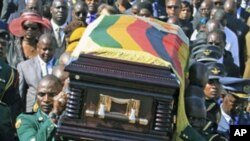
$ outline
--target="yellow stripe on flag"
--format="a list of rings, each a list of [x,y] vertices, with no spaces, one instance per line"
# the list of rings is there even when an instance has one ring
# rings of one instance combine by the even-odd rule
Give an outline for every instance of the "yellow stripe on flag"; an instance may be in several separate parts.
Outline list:
[[[136,21],[136,18],[131,17],[127,16],[121,16],[117,22],[113,25],[108,28],[107,31],[115,40],[121,44],[123,49],[132,50],[136,50],[141,51],[142,49],[134,40],[128,33],[127,31],[127,27],[132,24]]]

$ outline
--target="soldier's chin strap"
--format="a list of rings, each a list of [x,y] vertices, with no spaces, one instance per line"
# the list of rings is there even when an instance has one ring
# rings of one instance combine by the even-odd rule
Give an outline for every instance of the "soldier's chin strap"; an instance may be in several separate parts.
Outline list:
[[[0,84],[0,101],[2,101],[2,97],[3,98],[6,91],[6,89],[7,91],[9,87],[13,84],[14,80],[14,71],[13,69],[7,70],[10,68],[6,68],[4,72],[4,70],[2,70],[0,74],[2,73],[6,73],[2,76],[6,76],[4,77],[8,79],[2,79],[0,81],[1,81]],[[8,80],[7,84],[5,81],[7,80]],[[5,68],[1,68],[3,69]],[[8,78],[9,76],[9,80]]]

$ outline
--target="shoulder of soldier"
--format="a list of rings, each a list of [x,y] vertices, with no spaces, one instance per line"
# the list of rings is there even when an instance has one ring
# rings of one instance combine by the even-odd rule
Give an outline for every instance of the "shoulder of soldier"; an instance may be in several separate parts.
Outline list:
[[[28,122],[26,123],[32,124],[33,122],[31,121],[34,121],[36,119],[35,112],[30,112],[26,113],[22,113],[16,118],[16,122],[15,125],[16,129],[20,128],[22,124]]]

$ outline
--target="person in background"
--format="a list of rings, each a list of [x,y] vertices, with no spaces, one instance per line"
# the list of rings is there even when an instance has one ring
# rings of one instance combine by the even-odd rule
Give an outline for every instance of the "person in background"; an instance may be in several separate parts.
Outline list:
[[[18,64],[17,69],[19,73],[19,88],[20,94],[23,100],[23,103],[25,103],[26,112],[31,112],[34,104],[36,100],[36,91],[38,84],[39,81],[45,76],[52,73],[52,69],[55,64],[57,61],[55,57],[54,58],[55,48],[56,42],[54,37],[50,34],[46,33],[48,34],[43,34],[39,39],[37,50],[39,54],[35,57],[31,59],[25,61]]]
[[[7,23],[10,23],[12,20],[17,18],[21,16],[19,15],[21,15],[23,11],[28,10],[32,10],[36,11],[39,15],[42,15],[42,4],[41,0],[26,0],[24,9],[20,9],[17,11],[11,14],[9,18],[8,19]]]
[[[25,10],[19,18],[12,20],[9,25],[9,29],[12,34],[16,37],[15,40],[10,46],[8,50],[7,57],[8,62],[11,67],[16,68],[18,63],[34,57],[37,55],[37,42],[41,34],[47,30],[51,30],[51,25],[47,19],[41,17],[38,13],[33,10]]]
[[[83,1],[78,1],[73,5],[72,16],[72,21],[76,20],[81,21],[86,25],[85,21],[86,23],[87,12],[87,8],[85,6]]]
[[[67,20],[68,13],[68,9],[67,4],[65,0],[53,0],[52,5],[50,9],[50,14],[51,12],[52,17],[50,21],[52,26],[52,35],[54,35],[56,40],[57,45],[56,43],[55,57],[58,58],[59,58],[61,54],[65,51],[66,47],[66,43],[64,29],[67,25],[68,24],[66,20]]]
[[[85,3],[87,6],[88,11],[86,19],[86,23],[89,24],[94,21],[97,17],[97,9],[99,5],[98,0],[85,0]]]
[[[177,16],[178,18],[180,11],[181,1],[179,0],[165,0],[165,2],[166,12],[168,17],[171,16]]]
[[[144,17],[153,17],[153,8],[151,2],[145,1],[146,2],[142,2],[138,4],[138,8],[139,14],[137,15]]]
[[[192,16],[193,8],[191,4],[190,3],[186,1],[182,1],[181,3],[180,12],[178,17],[180,22],[180,26],[183,30],[188,38],[190,39],[193,32],[194,31],[193,26],[191,22],[192,18],[191,20]]]
[[[102,15],[109,15],[118,14],[118,11],[113,7],[109,5],[104,3],[105,4],[101,4],[98,8],[97,13],[97,17],[101,16]]]
[[[244,111],[247,103],[250,91],[250,80],[246,79],[231,77],[225,77],[221,79],[220,78],[221,85],[222,83],[224,90],[225,88],[226,94],[224,95],[222,95],[222,103],[220,106],[222,116],[221,117],[219,122],[217,131],[222,134],[229,139],[229,134],[230,125],[237,125],[239,120],[237,117]]]

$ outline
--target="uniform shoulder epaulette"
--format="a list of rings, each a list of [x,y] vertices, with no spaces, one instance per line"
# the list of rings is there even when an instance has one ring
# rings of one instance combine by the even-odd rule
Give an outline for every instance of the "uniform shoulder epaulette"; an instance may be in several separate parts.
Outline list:
[[[0,105],[6,106],[8,105],[0,100]]]

